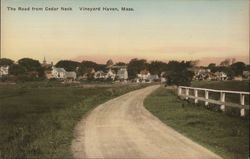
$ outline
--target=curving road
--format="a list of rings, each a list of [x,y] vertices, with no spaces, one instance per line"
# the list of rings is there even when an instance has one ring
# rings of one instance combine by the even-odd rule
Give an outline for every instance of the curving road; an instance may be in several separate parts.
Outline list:
[[[176,131],[162,123],[160,120],[155,117],[144,108],[143,103],[144,98],[157,88],[160,86],[151,86],[146,88],[134,91],[121,96],[107,102],[97,107],[84,118],[80,121],[75,130],[75,138],[72,143],[72,150],[75,158],[92,158],[123,159],[127,158],[140,159],[159,159],[163,158],[170,159],[221,159],[220,157],[176,132]]]

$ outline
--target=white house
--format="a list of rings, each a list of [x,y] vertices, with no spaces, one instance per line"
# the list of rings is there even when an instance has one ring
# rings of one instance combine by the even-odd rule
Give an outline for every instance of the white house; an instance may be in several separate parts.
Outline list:
[[[249,79],[250,81],[250,71],[243,71],[243,76],[245,79]]]
[[[66,71],[65,76],[67,79],[71,79],[75,80],[77,75],[75,74],[77,73],[73,71],[69,72]]]
[[[9,66],[1,66],[0,69],[0,77],[6,75],[10,74],[9,73]]]
[[[66,70],[63,68],[57,68],[53,66],[52,68],[51,75],[52,73],[52,78],[61,79],[67,78],[66,77]]]
[[[138,73],[137,76],[140,82],[149,82],[150,81],[150,77],[151,75],[149,71],[145,69],[145,70],[140,71],[139,75]]]
[[[159,80],[159,76],[157,74],[155,75],[150,75],[148,78],[150,82],[156,81]]]
[[[194,68],[188,69],[194,73],[193,79],[196,80],[211,80],[211,77],[210,77],[212,74],[210,69],[196,67]]]
[[[106,79],[106,73],[102,71],[96,71],[94,74],[94,78],[97,79]]]
[[[226,73],[222,72],[216,72],[214,73],[216,77],[216,80],[227,80],[228,78]]]
[[[126,68],[121,68],[117,71],[117,75],[116,75],[118,80],[127,80],[128,78],[128,73]]]
[[[107,80],[109,78],[111,78],[113,81],[115,79],[116,75],[114,71],[110,69],[109,69],[106,75]]]
[[[51,79],[49,78],[64,79],[71,79],[75,80],[77,76],[76,73],[77,72],[71,71],[72,72],[68,72],[63,68],[58,68],[53,66],[52,69],[52,71],[48,71],[45,73],[47,78]]]
[[[161,72],[160,76],[160,80],[162,84],[163,83],[167,81],[167,77],[166,79],[167,75],[167,73],[165,72]]]

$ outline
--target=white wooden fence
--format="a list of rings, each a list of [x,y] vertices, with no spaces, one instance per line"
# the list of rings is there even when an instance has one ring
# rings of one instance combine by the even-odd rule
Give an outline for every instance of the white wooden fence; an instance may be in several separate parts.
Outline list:
[[[225,111],[225,106],[240,108],[241,109],[240,112],[241,116],[245,116],[246,114],[246,110],[249,110],[249,105],[246,105],[245,102],[245,98],[247,95],[249,99],[250,92],[229,91],[225,90],[218,90],[202,88],[188,87],[183,86],[179,86],[178,89],[178,96],[185,98],[186,100],[190,98],[193,99],[195,103],[198,103],[199,99],[201,101],[205,101],[205,105],[208,106],[210,102],[211,103],[215,104],[220,105],[220,109],[223,111]],[[236,103],[226,102],[226,94],[238,94],[239,96],[239,103]],[[215,92],[220,93],[220,99],[218,100],[213,99],[209,99],[209,92]],[[205,92],[205,96],[203,97],[199,97],[199,91],[203,91]],[[189,90],[194,90],[194,95],[190,95]]]

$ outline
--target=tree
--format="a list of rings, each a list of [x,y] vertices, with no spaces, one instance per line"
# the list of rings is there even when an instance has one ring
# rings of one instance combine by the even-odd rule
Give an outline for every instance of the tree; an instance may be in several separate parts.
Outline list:
[[[185,61],[187,62],[183,61],[181,62],[175,61],[170,61],[166,66],[166,71],[170,72],[174,71],[175,72],[182,72],[182,71],[192,67],[191,61]]]
[[[220,63],[220,66],[230,66],[231,62],[231,59],[228,58],[226,59]]]
[[[13,60],[6,58],[1,58],[0,61],[0,66],[9,66],[13,64],[15,62]]]
[[[208,66],[208,67],[211,71],[212,72],[216,72],[216,64],[214,63],[210,63]]]
[[[160,73],[164,71],[166,69],[167,65],[166,63],[159,61],[152,61],[148,66],[148,68],[151,74],[156,74],[160,75]]]
[[[25,68],[22,66],[18,64],[12,64],[11,66],[10,64],[9,73],[9,74],[14,75],[23,75],[25,72]]]
[[[194,61],[190,61],[190,65],[193,67],[198,66],[198,65],[200,62],[200,60],[192,60]]]
[[[118,62],[114,65],[119,66],[126,66],[126,63],[122,62]]]
[[[97,70],[105,71],[107,68],[105,67],[108,67],[104,64],[97,64],[96,69]]]
[[[245,71],[250,71],[250,65],[246,65]]]
[[[37,72],[41,69],[41,65],[38,60],[34,60],[30,58],[23,58],[19,60],[18,59],[18,64],[24,68],[26,69],[24,70],[28,72],[33,71],[37,71]]]
[[[81,67],[84,69],[90,68],[94,68],[96,70],[100,70],[104,71],[106,69],[106,65],[104,64],[98,64],[94,62],[90,61],[84,61],[81,63]]]
[[[231,62],[233,65],[236,61],[236,59],[234,58],[233,59],[232,57]]]
[[[210,63],[208,66],[209,69],[216,67],[216,64],[214,63]]]
[[[177,85],[177,86],[181,85],[188,86],[190,85],[194,74],[190,71],[188,69],[192,67],[192,62],[190,61],[184,61],[180,62],[176,61],[170,61],[167,65],[167,70],[166,68],[167,76],[167,82],[165,82],[169,85]]]
[[[83,61],[81,64],[82,67],[87,68],[92,68],[97,69],[98,65],[97,63],[90,61]]]
[[[58,67],[63,68],[67,71],[76,71],[77,67],[79,68],[80,67],[80,63],[75,61],[67,60],[61,60],[54,66]]]
[[[102,70],[103,72],[106,68],[106,65],[104,64],[98,64],[92,61],[83,61],[80,63],[80,67],[78,72],[80,73],[78,74],[83,74],[87,71],[85,70],[92,68],[97,71],[98,70]]]
[[[242,75],[244,70],[245,70],[246,66],[245,63],[241,62],[235,62],[237,63],[233,63],[231,66],[231,70],[232,69],[236,77],[237,76],[241,76]]]
[[[106,66],[112,66],[114,64],[112,60],[110,59],[106,62]]]
[[[234,78],[235,74],[235,73],[231,67],[223,67],[222,73],[223,72],[227,74],[225,75],[227,75],[229,80],[232,80]]]
[[[190,71],[186,70],[183,70],[179,72],[170,72],[167,76],[167,85],[174,85],[181,86],[179,85],[184,86],[190,86],[191,84],[192,79],[194,74]]]
[[[128,75],[130,79],[133,78],[135,78],[140,71],[146,69],[147,67],[147,61],[144,59],[138,59],[137,58],[130,60],[130,61],[128,65]]]

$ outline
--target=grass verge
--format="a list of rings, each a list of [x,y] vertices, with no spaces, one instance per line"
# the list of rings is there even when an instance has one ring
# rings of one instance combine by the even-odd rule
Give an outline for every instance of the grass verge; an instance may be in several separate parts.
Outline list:
[[[146,108],[163,122],[168,125],[172,127],[177,131],[185,136],[189,137],[194,141],[200,144],[221,156],[225,159],[247,159],[249,155],[249,121],[236,117],[226,115],[219,112],[214,112],[206,109],[202,106],[198,106],[188,102],[180,100],[176,95],[175,91],[171,89],[159,88],[145,99],[144,104]]]
[[[73,130],[78,121],[82,118],[83,115],[98,105],[108,100],[133,90],[145,87],[145,85],[129,86],[127,85],[114,88],[112,86],[103,88],[100,87],[96,88],[83,88],[66,86],[60,85],[61,86],[46,85],[43,83],[37,83],[28,84],[24,84],[9,86],[1,86],[0,91],[0,158],[7,159],[16,159],[33,158],[50,159],[55,158],[66,159],[73,157],[70,150],[71,142],[73,138]]]
[[[249,92],[250,88],[250,81],[193,81],[191,85],[193,86],[191,87],[198,87],[214,89],[225,90],[238,91],[242,91]]]

